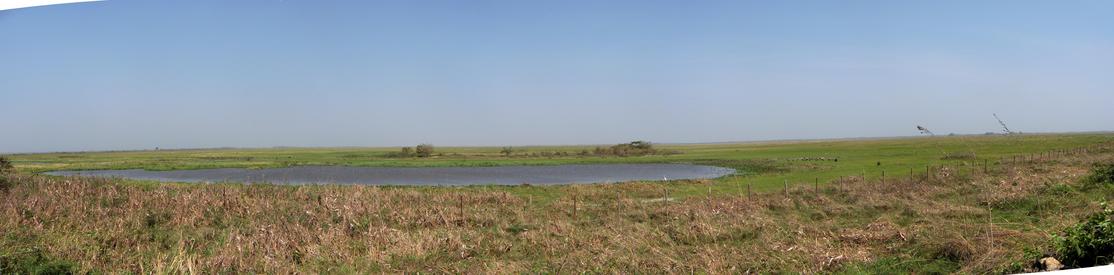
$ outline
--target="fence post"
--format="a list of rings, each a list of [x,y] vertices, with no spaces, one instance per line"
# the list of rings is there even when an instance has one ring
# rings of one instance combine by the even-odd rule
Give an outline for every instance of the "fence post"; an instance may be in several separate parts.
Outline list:
[[[787,179],[783,179],[783,188],[785,197],[787,198],[789,197],[788,186]]]
[[[885,170],[882,170],[881,173],[881,182],[884,186],[885,182]]]
[[[819,192],[818,183],[818,178],[817,176],[814,180],[814,192],[818,193]]]
[[[460,217],[461,221],[462,226],[465,222],[465,218],[463,208],[464,207],[463,196],[462,194],[458,194],[459,203],[458,206],[458,213]]]
[[[577,196],[575,195],[573,195],[573,207],[572,216],[573,220],[575,220],[577,216]]]

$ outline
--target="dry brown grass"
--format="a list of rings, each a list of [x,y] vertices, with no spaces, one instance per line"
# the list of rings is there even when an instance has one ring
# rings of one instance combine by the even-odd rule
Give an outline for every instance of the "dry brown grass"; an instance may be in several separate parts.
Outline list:
[[[674,273],[830,272],[888,257],[918,260],[941,260],[956,264],[960,273],[996,272],[1023,260],[1021,249],[1046,244],[1049,236],[1092,208],[1094,195],[1083,192],[1045,194],[1057,184],[1077,182],[1092,162],[1112,161],[1110,153],[1058,159],[1034,164],[1000,167],[988,174],[944,168],[931,175],[877,182],[851,182],[841,191],[835,183],[816,192],[812,187],[792,189],[788,197],[780,192],[756,194],[753,198],[734,196],[689,197],[662,201],[663,189],[652,182],[562,187],[565,195],[549,202],[485,189],[467,188],[436,192],[412,189],[361,186],[153,185],[103,179],[9,175],[10,189],[0,194],[0,247],[10,258],[35,248],[54,258],[75,262],[81,271],[201,273],[228,272],[297,273],[408,272],[469,273],[571,272],[592,271],[622,273],[642,271]],[[1033,207],[1025,206],[1034,198],[1045,198]]]

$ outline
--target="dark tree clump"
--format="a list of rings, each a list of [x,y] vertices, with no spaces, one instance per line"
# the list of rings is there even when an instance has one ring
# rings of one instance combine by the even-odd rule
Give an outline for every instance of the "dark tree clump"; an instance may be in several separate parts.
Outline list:
[[[416,147],[415,151],[417,156],[420,157],[427,157],[432,156],[434,152],[434,148],[433,145],[429,144],[421,144]]]

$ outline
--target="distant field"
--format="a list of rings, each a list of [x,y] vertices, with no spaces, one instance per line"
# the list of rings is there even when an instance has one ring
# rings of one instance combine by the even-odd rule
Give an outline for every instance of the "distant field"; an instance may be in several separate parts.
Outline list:
[[[722,166],[739,170],[737,175],[717,179],[705,186],[671,185],[672,192],[682,196],[708,193],[739,193],[743,183],[752,184],[754,190],[759,191],[782,188],[785,183],[793,185],[833,182],[843,177],[864,175],[869,178],[879,178],[885,171],[890,177],[907,176],[910,171],[923,173],[928,165],[969,166],[981,165],[986,161],[992,165],[1003,157],[1087,146],[1114,141],[1114,134],[1049,134],[1002,136],[970,136],[768,142],[719,144],[657,145],[657,149],[675,151],[681,154],[626,157],[577,156],[577,152],[593,150],[596,146],[547,146],[515,147],[512,157],[500,153],[501,147],[436,147],[436,155],[428,158],[393,158],[386,156],[400,148],[301,148],[178,150],[34,154],[9,155],[19,170],[30,172],[61,170],[124,169],[166,170],[212,168],[255,168],[312,165],[380,166],[392,167],[542,165],[610,163],[684,163]],[[565,152],[570,156],[541,157],[542,152]],[[967,158],[944,159],[948,155],[959,155]],[[552,192],[560,192],[559,188],[553,188]]]

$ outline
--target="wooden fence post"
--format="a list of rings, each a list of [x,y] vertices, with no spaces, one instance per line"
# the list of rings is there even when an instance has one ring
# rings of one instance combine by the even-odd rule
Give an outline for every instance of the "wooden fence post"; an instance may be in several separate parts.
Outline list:
[[[788,186],[787,179],[783,179],[783,188],[785,197],[787,198],[789,197]]]

